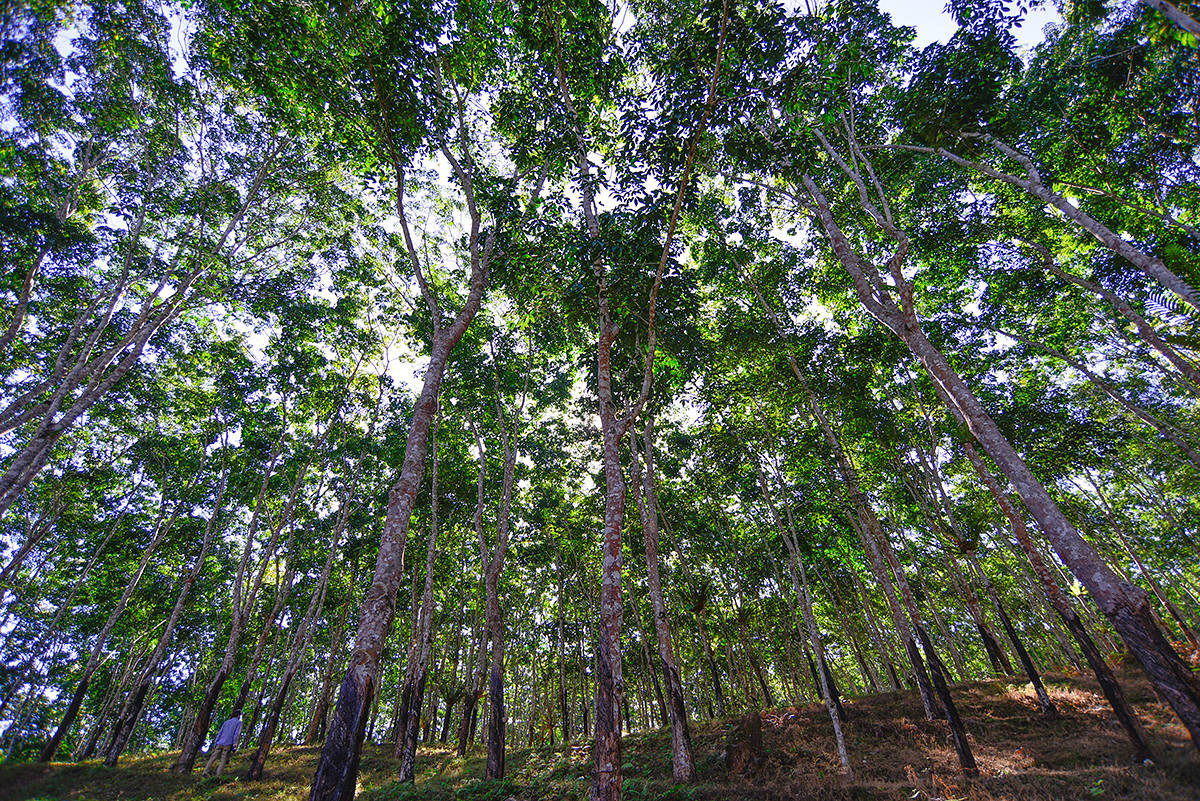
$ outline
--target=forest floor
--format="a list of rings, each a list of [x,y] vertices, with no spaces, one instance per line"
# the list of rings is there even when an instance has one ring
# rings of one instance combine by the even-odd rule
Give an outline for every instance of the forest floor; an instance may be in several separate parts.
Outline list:
[[[1001,680],[973,682],[953,688],[983,775],[970,783],[960,778],[945,723],[924,721],[916,695],[910,692],[879,695],[847,701],[846,739],[856,775],[852,781],[841,779],[829,721],[823,705],[767,710],[761,714],[762,752],[757,760],[745,746],[746,718],[727,718],[693,725],[693,741],[700,780],[686,787],[672,782],[668,731],[662,730],[626,736],[623,767],[625,800],[834,801],[1020,801],[1074,799],[1123,799],[1142,801],[1194,801],[1200,797],[1200,758],[1182,727],[1155,698],[1147,683],[1132,674],[1122,677],[1126,690],[1148,728],[1158,759],[1152,766],[1132,763],[1129,746],[1093,681],[1056,674],[1047,678],[1051,695],[1062,714],[1057,720],[1040,717],[1030,686]],[[0,765],[0,801],[277,801],[306,798],[319,748],[283,747],[273,750],[264,781],[243,781],[248,752],[238,754],[221,780],[174,776],[169,772],[172,754],[133,757],[113,771],[98,764]],[[506,782],[485,782],[482,752],[460,760],[445,745],[421,748],[416,785],[396,784],[389,749],[368,745],[361,762],[359,799],[365,801],[565,801],[586,798],[590,779],[589,745],[510,750]]]

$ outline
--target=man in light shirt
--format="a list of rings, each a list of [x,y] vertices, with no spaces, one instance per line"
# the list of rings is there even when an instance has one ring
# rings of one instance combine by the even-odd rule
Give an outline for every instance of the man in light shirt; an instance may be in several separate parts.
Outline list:
[[[235,709],[230,718],[223,723],[218,732],[210,751],[210,755],[201,776],[207,776],[215,760],[220,757],[215,776],[219,778],[225,767],[229,757],[235,748],[241,732],[242,723],[240,719],[241,711]]]

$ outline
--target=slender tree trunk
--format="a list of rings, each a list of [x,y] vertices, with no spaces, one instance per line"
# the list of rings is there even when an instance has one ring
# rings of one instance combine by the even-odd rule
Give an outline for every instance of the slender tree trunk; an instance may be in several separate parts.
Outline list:
[[[170,530],[183,508],[183,504],[178,504],[168,520],[164,520],[161,512],[157,531],[143,553],[135,571],[97,637],[76,689],[60,723],[42,749],[39,755],[39,762],[50,762],[56,754],[63,738],[70,729],[78,715],[91,680],[100,663],[104,647],[112,630],[123,613],[144,572],[157,548]]]
[[[1026,674],[1029,678],[1035,691],[1041,713],[1048,716],[1058,716],[1058,711],[1049,696],[1029,653],[1017,632],[1004,606],[994,585],[984,571],[972,549],[967,554],[968,564],[979,577],[992,602],[993,606]]]
[[[180,754],[172,766],[172,771],[179,774],[191,772],[197,757],[208,735],[213,713],[223,687],[233,668],[248,613],[248,606],[256,596],[262,573],[257,575],[246,604],[242,598],[242,589],[250,564],[257,527],[270,481],[281,453],[281,442],[277,442],[271,450],[256,497],[236,578],[230,593],[230,629],[221,663],[207,688],[190,731],[186,737]],[[266,548],[268,558],[274,553],[275,539],[281,529],[277,528]]]
[[[143,205],[126,238],[128,245],[119,277],[79,315],[55,361],[53,374],[44,385],[44,391],[53,390],[50,401],[33,407],[31,416],[20,415],[28,422],[41,417],[32,436],[10,460],[0,480],[0,518],[46,464],[57,441],[137,364],[152,335],[178,318],[198,293],[193,289],[214,261],[209,258],[197,258],[192,269],[181,268],[180,261],[188,248],[180,246],[169,266],[172,294],[161,297],[169,279],[165,278],[142,298],[139,312],[117,338],[116,344],[96,352],[98,342],[112,320],[120,300],[129,296],[131,263],[145,223],[147,203]],[[276,137],[249,184],[243,204],[231,214],[210,253],[227,257],[226,245],[238,224],[263,197],[261,190],[276,161],[290,143],[290,137]],[[169,162],[163,159],[151,175],[145,191],[147,197],[163,177]],[[85,324],[92,325],[82,344],[77,342]],[[58,213],[67,216],[74,210],[62,204]],[[14,315],[15,329],[9,324],[14,337],[21,320]],[[83,169],[78,175],[87,175],[91,170]],[[182,242],[192,238],[184,233]]]
[[[62,504],[61,495],[56,494],[48,509],[38,516],[30,526],[24,540],[7,564],[0,570],[0,587],[8,582],[27,556],[53,528],[53,524],[61,512]]]
[[[117,722],[113,739],[107,751],[104,764],[110,768],[116,767],[120,755],[124,752],[135,727],[141,718],[145,701],[165,653],[171,642],[175,628],[196,582],[203,570],[212,542],[217,520],[221,514],[230,466],[226,463],[223,467],[214,503],[213,511],[206,523],[205,532],[200,551],[193,564],[183,580],[173,608],[154,650],[137,682],[121,718]]]
[[[790,558],[788,564],[795,593],[799,600],[809,643],[822,669],[814,679],[819,688],[832,724],[836,746],[846,777],[852,777],[853,771],[845,744],[842,726],[844,715],[826,662],[824,646],[817,627],[805,567],[800,555],[794,528],[786,529],[776,507],[765,475],[761,467],[757,467],[757,475],[762,494],[776,528],[787,546]],[[793,522],[789,511],[789,525]]]
[[[845,717],[832,676],[829,671],[824,648],[812,609],[812,602],[804,563],[800,558],[797,544],[791,538],[787,539],[791,552],[791,566],[796,592],[801,601],[801,607],[810,643],[820,666],[819,675],[819,684],[832,725],[838,753],[845,775],[852,779],[853,771],[846,747],[842,725]]]
[[[1153,415],[1145,409],[1132,403],[1110,382],[1098,375],[1084,363],[1044,343],[1027,337],[1018,332],[998,329],[989,329],[1043,352],[1071,366],[1098,388],[1128,414],[1135,419],[1152,428],[1178,448],[1196,468],[1200,468],[1200,454],[1179,430]]]
[[[400,477],[391,490],[375,571],[361,609],[358,633],[310,793],[310,801],[350,801],[354,796],[363,739],[366,733],[371,701],[376,695],[381,654],[394,617],[396,592],[404,572],[404,551],[416,496],[424,471],[430,431],[447,360],[478,311],[483,297],[496,241],[493,231],[481,237],[482,215],[474,195],[474,166],[465,151],[461,162],[443,142],[440,150],[451,164],[463,191],[470,224],[467,242],[470,264],[469,288],[465,302],[449,326],[442,326],[442,312],[435,293],[427,282],[407,220],[404,201],[405,177],[403,166],[396,160],[393,165],[396,182],[396,206],[408,254],[432,319],[433,337],[430,360],[411,420]]]
[[[435,418],[431,438],[431,449],[430,527],[427,548],[424,584],[419,609],[414,627],[407,668],[401,694],[395,755],[400,761],[397,773],[399,782],[411,782],[415,780],[415,760],[424,689],[427,681],[431,646],[434,608],[433,585],[439,530],[437,513],[438,505],[438,457],[436,443],[438,422]]]
[[[1195,37],[1200,38],[1200,22],[1182,10],[1176,5],[1166,0],[1139,0],[1144,5],[1160,12],[1165,16],[1175,25],[1191,34]]]
[[[563,560],[561,550],[556,557],[556,566],[559,580],[558,594],[557,640],[558,684],[558,703],[563,746],[569,746],[571,742],[570,707],[566,675],[565,614],[563,566]]]
[[[1195,310],[1200,312],[1200,293],[1186,281],[1167,267],[1164,262],[1120,235],[1089,214],[1082,208],[1048,186],[1029,157],[990,135],[970,135],[974,139],[982,139],[1021,166],[1025,176],[1006,173],[981,163],[972,162],[939,147],[937,153],[959,165],[971,168],[1023,190],[1059,211],[1063,216],[1094,237],[1115,254],[1126,260],[1176,295]],[[1189,18],[1166,0],[1141,0],[1147,4],[1163,12],[1174,22],[1182,27]],[[1193,19],[1190,24],[1197,25]]]
[[[919,649],[913,637],[912,629],[900,604],[896,589],[898,578],[894,580],[888,571],[888,566],[883,557],[883,552],[878,540],[869,526],[879,524],[872,510],[866,507],[857,506],[858,517],[849,517],[855,527],[876,578],[892,613],[893,623],[907,655],[924,709],[927,721],[937,719],[939,713],[932,685]],[[866,499],[862,496],[861,503],[866,503]]]
[[[342,505],[329,546],[329,550],[309,606],[297,626],[290,652],[263,727],[247,778],[252,781],[262,778],[265,765],[291,685],[301,666],[308,644],[313,625],[323,608],[331,570],[345,526],[349,519],[350,497],[349,491],[342,497]]]
[[[924,592],[929,610],[936,626],[942,636],[951,655],[957,675],[965,681],[967,677],[966,667],[955,637],[949,629],[938,610],[937,603],[926,587]],[[912,559],[912,564],[915,574],[919,575],[919,564],[914,553]],[[998,667],[993,659],[993,669],[998,672]]]
[[[473,725],[477,712],[477,706],[483,692],[483,684],[487,667],[487,653],[488,633],[486,622],[480,628],[478,647],[475,651],[476,664],[469,674],[464,699],[464,705],[457,738],[456,754],[460,757],[466,756],[473,737]]]
[[[135,668],[141,661],[148,649],[133,650],[131,644],[129,657],[119,674],[115,669],[111,686],[104,698],[87,738],[80,741],[73,756],[75,762],[90,759],[95,751],[118,698],[123,696]]]
[[[1195,746],[1200,750],[1200,683],[1166,640],[1152,619],[1146,592],[1118,579],[1109,566],[1070,523],[948,362],[918,331],[909,336],[914,342],[914,352],[951,398],[966,420],[973,433],[1013,484],[1065,563],[1084,585],[1140,662],[1159,692],[1171,705],[1191,735]]]
[[[280,580],[276,569],[276,598],[264,621],[250,661],[246,669],[233,705],[234,709],[241,710],[245,705],[257,677],[267,639],[294,587],[294,561],[288,558],[285,576]],[[289,531],[284,551],[291,552],[295,531],[291,523],[307,471],[312,462],[311,458],[297,470],[287,502],[273,530],[267,549],[271,554],[284,526],[288,526]],[[253,712],[242,734],[244,742],[248,742],[257,725],[261,697],[266,688],[264,679],[252,708]],[[247,601],[243,606],[244,616],[248,618],[269,560],[263,558]],[[331,419],[316,444],[317,450],[324,444],[333,426]],[[323,473],[314,496],[319,497],[324,484],[325,477]],[[267,674],[274,659],[275,649],[272,645]]]
[[[640,390],[623,415],[618,413],[612,383],[612,350],[620,328],[611,315],[608,279],[602,255],[592,262],[597,284],[598,318],[596,391],[603,442],[602,451],[606,490],[602,545],[600,631],[596,663],[596,716],[591,801],[621,801],[621,700],[625,694],[619,641],[624,617],[621,590],[622,553],[621,546],[626,497],[626,488],[619,457],[621,442],[648,401],[654,378],[657,300],[700,136],[704,131],[717,102],[717,83],[723,58],[728,18],[728,0],[723,5],[718,45],[702,117],[691,138],[647,306],[645,363]],[[563,64],[560,23],[554,26],[555,48],[555,77],[574,130],[581,206],[591,241],[600,239],[598,207],[594,199],[589,150],[581,117],[574,105]]]
[[[965,441],[962,446],[974,469],[1009,523],[1015,539],[1041,583],[1046,596],[1077,643],[1096,676],[1101,689],[1134,747],[1136,759],[1142,761],[1152,758],[1152,753],[1144,730],[1111,669],[1100,652],[1031,540],[1025,521],[992,472],[977,452],[972,442]]]
[[[930,675],[950,728],[953,741],[963,773],[969,777],[978,775],[978,769],[962,723],[948,688],[947,673],[930,639],[901,565],[896,556],[886,532],[879,526],[873,543],[881,553],[895,578],[897,587],[907,610],[921,647],[930,666]]]
[[[705,658],[705,662],[708,667],[712,683],[716,708],[716,712],[719,717],[725,717],[727,713],[725,695],[722,686],[720,672],[712,647],[708,632],[703,620],[703,609],[693,610],[697,623],[697,632]]]
[[[880,632],[880,628],[871,605],[871,600],[865,589],[859,576],[857,566],[851,565],[851,574],[855,589],[855,595],[861,600],[867,630],[887,674],[890,690],[895,691],[900,689],[901,684],[892,659],[891,650],[885,643]]]
[[[1081,582],[1142,665],[1160,695],[1170,704],[1193,738],[1193,745],[1200,750],[1200,682],[1171,646],[1153,620],[1147,595],[1143,590],[1120,580],[1109,566],[1073,526],[943,354],[925,337],[912,302],[912,287],[900,269],[909,241],[881,215],[900,247],[891,262],[904,310],[900,309],[890,293],[871,284],[882,282],[874,266],[864,266],[834,219],[827,201],[809,176],[803,181],[837,257],[850,274],[861,299],[868,311],[903,340],[934,381],[950,407],[1009,480],[1061,558]],[[1196,293],[1188,295],[1195,304]]]
[[[654,417],[648,413],[643,434],[645,474],[640,476],[639,456],[636,436],[631,435],[632,458],[631,472],[644,535],[649,590],[658,649],[664,680],[671,733],[673,777],[677,782],[692,782],[696,776],[689,728],[681,681],[672,640],[660,571],[658,511],[654,456]]]
[[[1028,566],[1028,560],[1016,544],[1010,539],[1005,538],[1004,542],[1008,549],[1016,558],[1015,568],[1026,598],[1036,601],[1041,625],[1051,631],[1060,651],[1060,665],[1069,664],[1079,671],[1084,669],[1070,634],[1058,613],[1049,602],[1044,588],[1039,588]],[[1006,567],[1015,567],[1006,560]]]
[[[358,631],[313,783],[310,801],[350,801],[354,796],[361,748],[378,679],[380,655],[395,613],[395,596],[404,572],[404,551],[414,503],[425,465],[431,424],[437,407],[437,398],[448,356],[478,309],[483,285],[483,272],[476,271],[471,299],[445,335],[436,337],[430,361],[410,425],[400,478],[390,490],[387,513],[374,575],[363,602]]]
[[[430,508],[431,512],[425,576],[419,609],[415,618],[407,668],[401,692],[397,720],[397,737],[395,756],[399,758],[398,779],[402,782],[415,781],[415,762],[425,687],[428,679],[434,609],[433,594],[433,581],[439,531],[438,520],[438,457],[436,442],[438,422],[435,418],[431,438],[431,481]]]
[[[268,652],[267,644],[273,632],[278,638],[279,630],[276,625],[279,615],[291,594],[294,581],[294,561],[288,558],[286,571],[282,579],[277,582],[276,597],[264,620],[263,625],[233,703],[233,709],[240,710],[244,708],[257,678],[263,658]],[[291,537],[284,551],[291,551]],[[269,652],[274,655],[274,643]],[[251,720],[247,723],[256,723]]]

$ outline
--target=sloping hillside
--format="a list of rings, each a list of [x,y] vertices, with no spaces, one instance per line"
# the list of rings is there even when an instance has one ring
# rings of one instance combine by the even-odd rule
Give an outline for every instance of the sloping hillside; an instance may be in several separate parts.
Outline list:
[[[1117,799],[1153,801],[1193,801],[1200,796],[1200,761],[1182,729],[1152,696],[1147,684],[1127,675],[1125,685],[1148,727],[1159,758],[1154,765],[1132,764],[1125,740],[1094,685],[1078,677],[1055,676],[1049,690],[1062,713],[1058,719],[1040,720],[1029,690],[997,679],[956,688],[983,776],[969,785],[958,776],[944,723],[923,721],[914,694],[897,692],[848,702],[847,741],[857,774],[850,783],[841,779],[823,706],[766,710],[761,715],[762,751],[749,747],[747,718],[733,718],[700,725],[693,734],[701,780],[692,786],[677,786],[670,780],[670,761],[665,730],[626,737],[624,797],[629,801],[704,799],[840,799],[894,801]],[[170,755],[133,758],[113,772],[96,764],[14,765],[0,767],[0,801],[136,801],[158,799],[169,801],[270,801],[305,798],[317,755],[317,748],[280,748],[273,756],[265,781],[243,782],[245,753],[221,781],[177,777],[169,773]],[[392,781],[393,763],[386,748],[370,746],[364,756],[360,798],[364,801],[549,801],[587,798],[589,763],[587,745],[515,751],[509,757],[510,779],[499,783],[482,782],[483,758],[458,759],[442,747],[422,750],[417,784],[404,786]]]

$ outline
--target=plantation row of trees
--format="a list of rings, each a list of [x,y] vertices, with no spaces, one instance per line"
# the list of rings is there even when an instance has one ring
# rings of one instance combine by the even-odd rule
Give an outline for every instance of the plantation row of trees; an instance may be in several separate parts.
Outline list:
[[[922,49],[870,0],[784,5],[730,0],[609,6],[585,0],[441,4],[129,3],[8,4],[4,11],[0,358],[0,747],[10,760],[101,759],[112,767],[129,751],[179,750],[174,770],[189,772],[223,714],[243,708],[251,778],[262,776],[275,743],[323,743],[312,799],[352,799],[364,740],[393,745],[400,779],[412,780],[418,743],[486,744],[488,777],[504,777],[506,747],[590,741],[594,799],[620,798],[623,731],[668,726],[675,778],[695,778],[688,721],[823,699],[847,775],[854,749],[841,735],[843,697],[916,687],[927,719],[944,719],[966,776],[977,771],[950,685],[972,678],[1015,675],[1031,683],[1042,715],[1056,714],[1040,673],[1065,667],[1094,674],[1140,761],[1154,752],[1111,667],[1125,652],[1200,745],[1200,683],[1186,659],[1200,659],[1200,411],[1199,28],[1185,4],[1066,2],[1036,48],[1017,47],[1024,8],[993,0],[952,0],[958,33]]]

